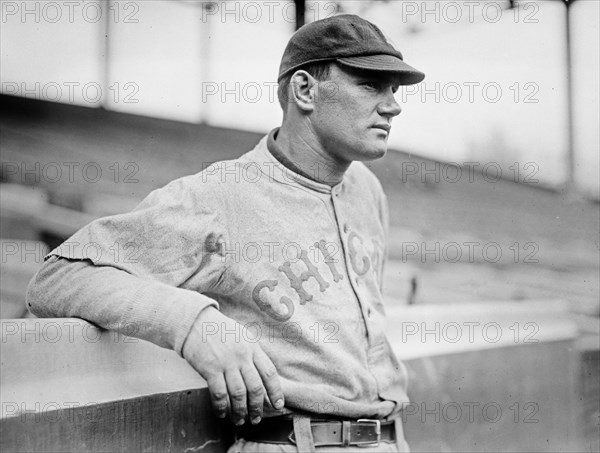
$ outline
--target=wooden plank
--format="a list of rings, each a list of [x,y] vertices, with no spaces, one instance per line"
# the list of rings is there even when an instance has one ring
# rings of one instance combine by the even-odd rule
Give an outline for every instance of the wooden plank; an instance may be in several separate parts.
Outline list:
[[[78,405],[77,401],[69,401],[69,408],[55,402],[34,409],[30,412],[18,413],[19,408],[11,403],[2,402],[12,413],[0,422],[0,432],[2,451],[45,452],[133,452],[137,451],[152,452],[220,452],[224,452],[232,440],[232,434],[211,415],[207,389],[195,389],[186,391],[156,394],[99,404]]]
[[[0,378],[1,382],[0,397],[2,412],[0,426],[0,451],[155,451],[222,452],[231,441],[231,433],[211,415],[206,383],[184,360],[173,352],[144,341],[108,332],[78,319],[21,319],[0,321],[2,336]]]
[[[0,321],[2,335],[0,379],[0,400],[18,402],[28,408],[51,403],[77,401],[80,405],[97,404],[158,394],[206,388],[206,383],[186,362],[173,351],[158,347],[148,342],[100,329],[87,322],[77,319],[20,319]]]

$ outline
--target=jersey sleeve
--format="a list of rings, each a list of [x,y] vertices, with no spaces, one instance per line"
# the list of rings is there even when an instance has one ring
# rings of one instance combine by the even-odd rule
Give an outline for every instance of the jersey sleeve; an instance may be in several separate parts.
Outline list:
[[[207,292],[216,293],[226,266],[222,251],[227,238],[219,209],[218,193],[191,181],[189,177],[174,181],[164,188],[154,191],[137,207],[129,213],[98,219],[79,231],[47,255],[45,264],[29,285],[27,296],[27,304],[32,313],[42,317],[79,317],[107,329],[116,330],[130,336],[146,339],[160,346],[171,348],[180,354],[188,334],[199,313],[208,306],[219,307],[215,300],[202,293]],[[193,278],[193,287],[187,283]]]
[[[223,253],[226,235],[222,214],[217,210],[220,204],[218,191],[205,186],[194,177],[186,177],[172,182],[163,188],[153,191],[132,212],[96,219],[47,255],[77,260],[89,260],[97,266],[111,266],[141,278],[156,280],[171,286],[186,288],[186,282],[194,276],[195,288],[199,293],[213,290],[225,268]]]

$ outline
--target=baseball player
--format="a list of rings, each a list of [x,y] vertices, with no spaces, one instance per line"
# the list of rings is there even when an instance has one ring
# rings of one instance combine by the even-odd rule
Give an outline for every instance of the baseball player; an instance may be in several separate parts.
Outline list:
[[[408,451],[397,417],[407,400],[405,369],[396,359],[384,335],[384,311],[381,287],[387,239],[387,201],[377,178],[361,163],[384,156],[392,120],[401,110],[393,95],[400,85],[419,83],[425,75],[408,65],[375,25],[355,15],[341,15],[308,24],[291,36],[279,68],[279,96],[284,115],[282,123],[239,159],[216,163],[200,173],[176,180],[152,193],[132,212],[95,220],[50,253],[28,290],[27,307],[40,317],[78,317],[177,351],[206,379],[215,415],[230,418],[237,428],[236,442],[229,451],[350,451],[362,446],[361,451]]]

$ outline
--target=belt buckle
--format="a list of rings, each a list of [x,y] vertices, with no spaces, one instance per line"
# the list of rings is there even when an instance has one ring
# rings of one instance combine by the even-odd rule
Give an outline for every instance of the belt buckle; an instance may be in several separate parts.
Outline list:
[[[381,421],[377,419],[358,419],[356,423],[361,423],[366,424],[375,428],[375,433],[377,437],[375,441],[357,441],[353,444],[360,447],[375,447],[379,446],[381,438]]]

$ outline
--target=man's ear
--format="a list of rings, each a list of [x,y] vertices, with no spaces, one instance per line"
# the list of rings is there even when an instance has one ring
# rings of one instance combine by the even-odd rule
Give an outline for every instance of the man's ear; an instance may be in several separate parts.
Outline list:
[[[307,113],[311,112],[314,108],[316,98],[317,80],[304,70],[297,70],[292,76],[290,80],[291,101],[295,103],[301,110]]]

